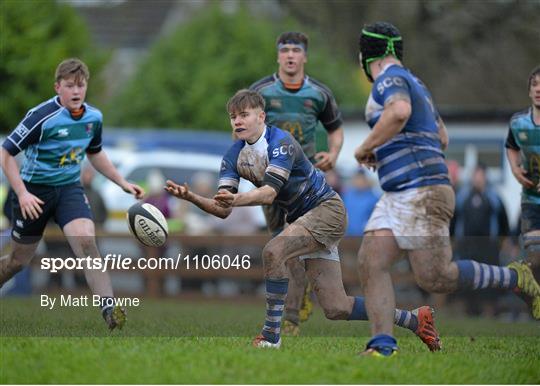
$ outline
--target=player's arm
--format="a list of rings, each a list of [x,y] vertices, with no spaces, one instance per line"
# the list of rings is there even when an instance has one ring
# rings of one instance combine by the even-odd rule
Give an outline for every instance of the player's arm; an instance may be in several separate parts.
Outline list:
[[[0,149],[0,163],[4,172],[7,177],[10,184],[17,196],[23,219],[29,218],[33,220],[37,219],[42,212],[41,206],[45,203],[40,199],[28,191],[20,175],[18,166],[15,157],[19,152],[34,144],[38,143],[42,134],[41,122],[43,117],[39,114],[29,113],[5,140]]]
[[[137,199],[141,199],[144,195],[144,190],[140,186],[131,183],[126,180],[120,174],[108,157],[105,152],[101,150],[95,153],[91,152],[87,152],[87,155],[90,162],[95,169],[120,187],[127,193],[133,194]]]
[[[0,149],[0,161],[2,169],[17,196],[21,210],[22,215],[25,220],[29,218],[33,220],[37,219],[42,212],[41,206],[45,203],[40,199],[29,192],[28,192],[20,175],[18,166],[14,156],[12,155],[2,146]]]
[[[527,177],[527,171],[522,167],[520,153],[518,150],[507,148],[506,151],[512,173],[518,182],[525,188],[530,189],[534,187],[534,183],[529,179]]]
[[[231,208],[237,206],[245,206],[268,205],[272,204],[278,192],[272,187],[268,185],[264,185],[264,186],[254,189],[248,192],[234,194],[227,190],[221,190],[213,197],[217,204],[222,206],[225,208]]]
[[[318,118],[328,133],[328,152],[318,152],[315,156],[317,162],[314,166],[324,171],[332,169],[335,167],[339,154],[343,145],[344,137],[341,114],[338,108],[337,103],[333,95],[329,89],[323,89],[326,95],[326,105],[319,115]]]
[[[400,94],[394,94],[392,98],[385,103],[383,111],[379,119],[368,136],[360,146],[355,150],[355,157],[359,163],[369,163],[372,157],[373,152],[375,148],[384,144],[396,135],[403,129],[411,114],[411,103],[408,96]]]
[[[226,207],[219,205],[216,200],[204,197],[191,191],[187,183],[180,185],[168,179],[166,182],[165,190],[174,196],[192,203],[204,211],[217,217],[224,218],[228,217],[232,210],[232,206]],[[226,192],[233,195],[233,193],[225,189],[220,189],[217,193]]]
[[[317,162],[314,166],[324,171],[326,171],[334,168],[336,164],[339,154],[343,145],[344,137],[344,132],[342,127],[340,127],[335,130],[328,133],[328,145],[329,149],[328,152],[318,152],[316,155]]]
[[[534,183],[527,177],[527,171],[523,167],[521,158],[520,153],[520,148],[514,137],[511,129],[509,129],[507,138],[505,144],[507,156],[512,173],[518,182],[525,188],[530,189],[534,187]]]
[[[449,142],[449,138],[448,134],[447,129],[441,117],[439,116],[437,120],[438,130],[439,135],[442,149],[444,151],[448,148]]]

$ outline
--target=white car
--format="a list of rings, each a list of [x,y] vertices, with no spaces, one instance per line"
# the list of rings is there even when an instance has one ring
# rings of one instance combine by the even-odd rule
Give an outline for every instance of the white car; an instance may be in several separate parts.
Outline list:
[[[146,187],[147,178],[152,171],[158,169],[165,178],[180,183],[186,182],[192,187],[193,176],[203,171],[213,178],[213,186],[217,186],[222,157],[212,154],[177,152],[164,150],[144,152],[140,151],[136,152],[116,149],[105,149],[109,157],[120,173],[129,181]],[[130,206],[136,203],[136,199],[131,195],[125,193],[113,182],[98,174],[93,183],[93,187],[98,191],[103,199],[108,212],[108,218],[104,226],[105,231],[122,232],[127,232],[126,212]],[[240,186],[240,191],[249,191],[255,187],[249,182],[242,179]]]

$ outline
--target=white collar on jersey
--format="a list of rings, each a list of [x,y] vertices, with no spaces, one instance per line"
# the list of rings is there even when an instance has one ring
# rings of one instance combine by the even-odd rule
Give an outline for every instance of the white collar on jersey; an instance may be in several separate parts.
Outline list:
[[[265,140],[266,130],[267,132],[267,127],[265,124],[265,127],[261,135],[258,139],[257,141],[252,144],[249,144],[246,140],[245,142],[246,146],[252,146],[256,147]]]

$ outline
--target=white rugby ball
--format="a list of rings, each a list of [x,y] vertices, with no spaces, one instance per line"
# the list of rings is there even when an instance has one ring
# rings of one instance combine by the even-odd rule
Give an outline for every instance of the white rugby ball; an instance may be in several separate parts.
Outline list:
[[[164,245],[168,236],[168,226],[165,217],[158,208],[148,203],[136,203],[129,208],[127,214],[127,219],[130,231],[138,241],[147,246],[151,246],[158,247]]]

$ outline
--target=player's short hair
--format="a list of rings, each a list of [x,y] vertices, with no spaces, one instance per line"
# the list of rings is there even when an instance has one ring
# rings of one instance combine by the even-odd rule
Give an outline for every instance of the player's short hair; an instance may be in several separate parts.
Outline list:
[[[90,77],[90,73],[88,67],[84,62],[77,58],[70,58],[63,61],[57,66],[55,74],[55,80],[57,83],[64,79],[75,77],[75,80],[78,81],[82,79],[88,81]]]
[[[359,46],[362,59],[362,66],[369,79],[373,82],[369,68],[369,63],[375,60],[383,58],[391,54],[401,61],[403,57],[403,40],[400,31],[391,23],[379,21],[365,26],[362,30],[359,42]]]
[[[247,109],[251,109],[260,108],[264,111],[265,105],[265,101],[261,94],[256,91],[247,89],[242,89],[237,91],[235,95],[229,99],[226,106],[227,108],[227,112],[230,113],[243,111]]]
[[[528,80],[528,89],[526,90],[530,91],[532,84],[533,80],[536,76],[540,76],[540,65],[534,68],[530,74]]]
[[[298,44],[304,46],[306,53],[308,46],[308,40],[309,40],[307,35],[301,32],[284,32],[278,36],[276,42],[276,46],[279,46],[281,44]]]

